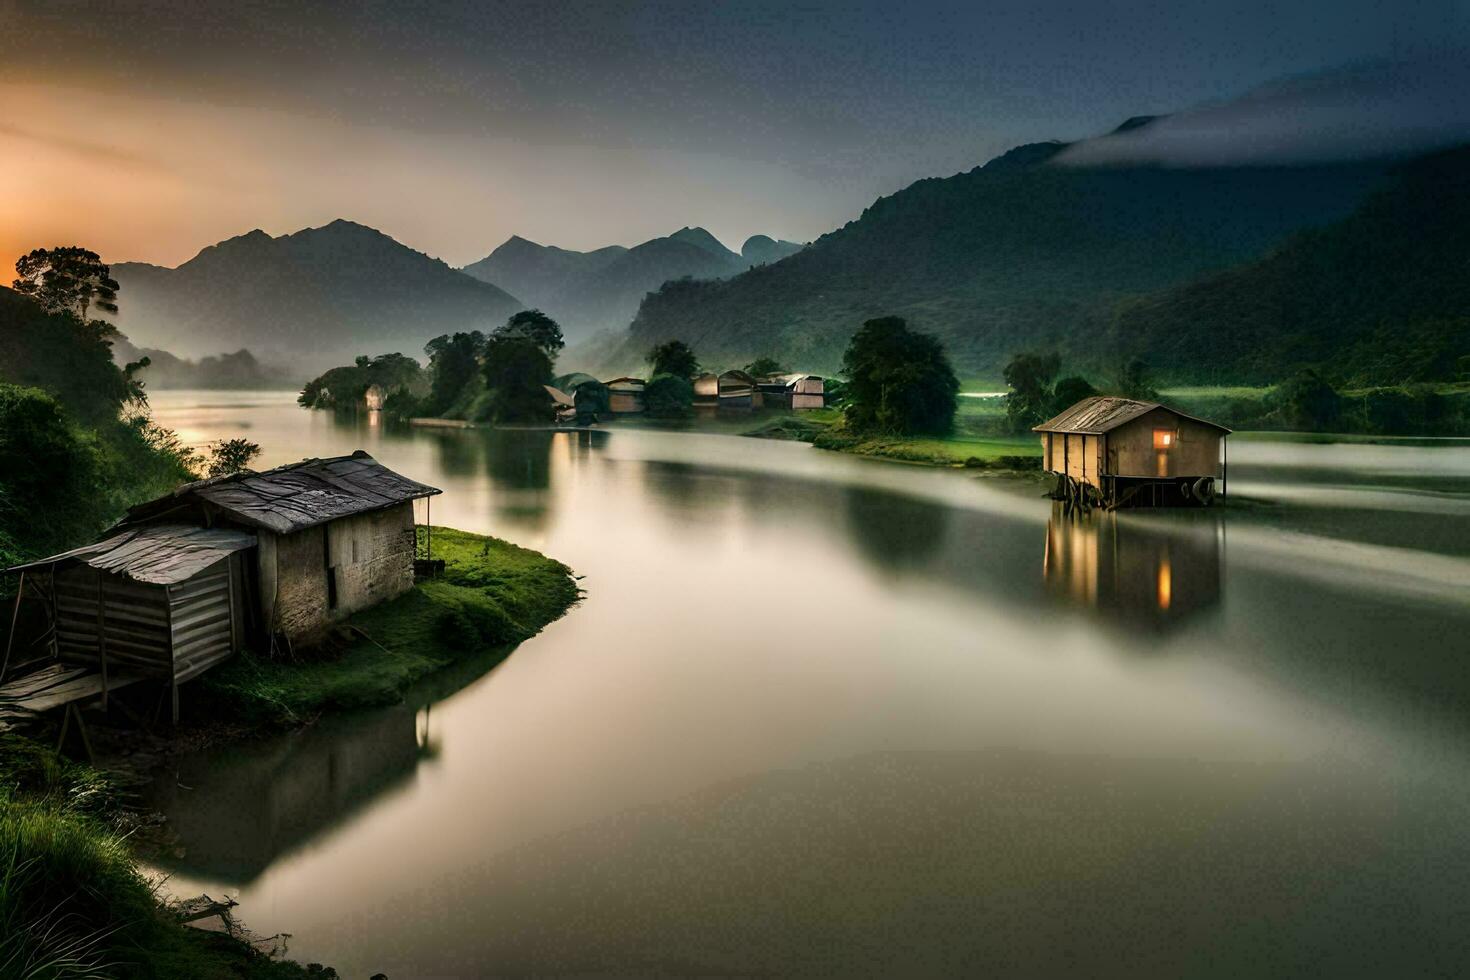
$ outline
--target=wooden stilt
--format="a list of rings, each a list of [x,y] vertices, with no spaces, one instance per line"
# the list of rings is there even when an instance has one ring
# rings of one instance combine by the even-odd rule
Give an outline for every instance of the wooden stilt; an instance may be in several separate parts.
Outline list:
[[[172,726],[177,727],[180,715],[179,708],[179,691],[177,679],[173,678],[170,683],[171,710]]]
[[[107,683],[108,676],[107,669],[106,632],[104,605],[105,601],[104,597],[102,573],[98,570],[97,577],[97,621],[100,669],[102,684],[101,702],[104,712],[107,707],[108,696]]]
[[[25,583],[25,572],[21,571],[19,579],[15,600],[13,605],[12,618],[9,629],[3,665],[0,665],[0,682],[3,682],[5,675],[8,671],[18,618],[18,614]]]

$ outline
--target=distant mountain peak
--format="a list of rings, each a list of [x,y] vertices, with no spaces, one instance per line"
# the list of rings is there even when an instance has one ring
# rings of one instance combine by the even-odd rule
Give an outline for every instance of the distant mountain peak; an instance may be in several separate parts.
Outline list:
[[[685,226],[668,237],[674,240],[685,242],[696,246],[721,257],[731,257],[735,255],[707,230],[701,227],[693,227]]]

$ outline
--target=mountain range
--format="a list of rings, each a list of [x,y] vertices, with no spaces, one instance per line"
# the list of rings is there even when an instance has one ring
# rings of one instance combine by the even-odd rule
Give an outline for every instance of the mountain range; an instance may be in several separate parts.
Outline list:
[[[759,235],[748,238],[738,255],[701,227],[685,227],[670,235],[647,241],[634,247],[610,246],[583,253],[535,243],[515,235],[482,259],[463,268],[464,273],[507,290],[557,319],[570,340],[583,339],[597,331],[626,329],[646,294],[667,282],[688,278],[706,280],[722,279],[789,256],[803,248],[799,244]]]
[[[785,259],[722,281],[672,282],[646,297],[621,347],[606,357],[616,367],[632,366],[657,342],[683,338],[708,365],[732,365],[766,354],[808,370],[834,370],[852,333],[866,318],[903,315],[917,328],[939,335],[962,372],[997,377],[1010,354],[1030,348],[1058,349],[1069,362],[1096,368],[1119,357],[1149,353],[1141,342],[1136,350],[1110,328],[1120,301],[1176,287],[1260,258],[1299,231],[1339,221],[1392,180],[1393,162],[1385,160],[1270,166],[1167,167],[1149,164],[1068,165],[1063,158],[1071,143],[1051,142],[1021,146],[969,172],[918,182],[873,204],[858,218]],[[1138,133],[1154,123],[1154,117],[1135,117],[1114,132]]]
[[[187,358],[246,346],[267,362],[288,362],[307,377],[315,370],[353,359],[357,354],[399,351],[419,358],[426,340],[449,331],[493,328],[525,305],[501,288],[464,274],[373,229],[346,220],[273,238],[259,229],[209,247],[176,268],[125,262],[111,266],[121,288],[116,324],[141,347],[165,349]]]

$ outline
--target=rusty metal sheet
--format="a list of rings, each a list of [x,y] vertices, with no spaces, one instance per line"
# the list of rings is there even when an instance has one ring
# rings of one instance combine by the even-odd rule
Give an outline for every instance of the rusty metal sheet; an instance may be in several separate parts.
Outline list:
[[[94,543],[58,555],[9,569],[15,571],[63,563],[76,562],[146,584],[161,585],[182,582],[232,553],[256,545],[255,534],[242,531],[171,524],[153,524],[129,529]]]

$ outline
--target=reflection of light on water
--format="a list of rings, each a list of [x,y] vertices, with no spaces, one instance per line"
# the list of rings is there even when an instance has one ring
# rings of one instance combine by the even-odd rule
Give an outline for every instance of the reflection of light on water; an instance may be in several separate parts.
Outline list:
[[[1161,560],[1157,573],[1157,602],[1160,610],[1168,610],[1170,605],[1172,584],[1170,563],[1168,557],[1164,556]]]

